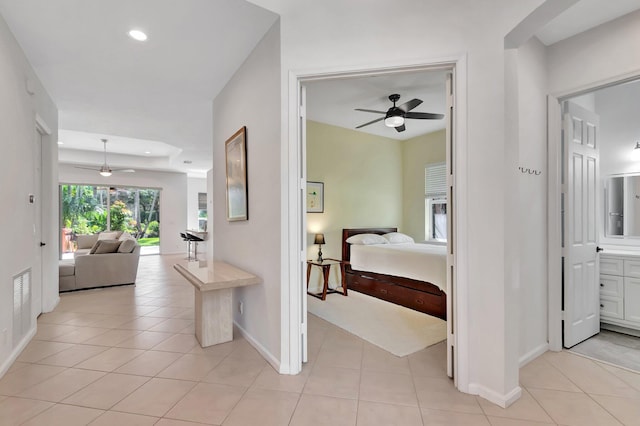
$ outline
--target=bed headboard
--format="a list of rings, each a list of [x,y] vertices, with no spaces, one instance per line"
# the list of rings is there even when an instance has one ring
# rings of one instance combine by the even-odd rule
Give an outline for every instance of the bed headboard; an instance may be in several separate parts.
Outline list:
[[[392,232],[397,232],[398,227],[388,228],[348,228],[342,230],[342,261],[350,261],[350,244],[345,241],[349,238],[354,235],[368,233],[381,235]]]

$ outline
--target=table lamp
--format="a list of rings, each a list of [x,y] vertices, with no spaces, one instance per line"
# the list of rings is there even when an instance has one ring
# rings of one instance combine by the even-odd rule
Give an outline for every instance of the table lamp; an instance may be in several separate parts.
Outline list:
[[[314,244],[317,244],[319,248],[317,261],[321,263],[322,262],[323,262],[321,247],[325,243],[324,234],[320,233],[319,234],[315,234],[315,239]]]

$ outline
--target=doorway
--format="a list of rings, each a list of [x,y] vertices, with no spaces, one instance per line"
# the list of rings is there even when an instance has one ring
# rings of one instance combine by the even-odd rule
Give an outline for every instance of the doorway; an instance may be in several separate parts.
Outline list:
[[[550,155],[558,155],[561,159],[563,182],[568,190],[559,197],[564,214],[560,218],[563,238],[558,245],[562,247],[562,264],[563,276],[561,290],[564,320],[557,319],[555,323],[562,326],[562,346],[578,353],[607,362],[640,371],[640,364],[633,359],[640,359],[640,298],[640,268],[640,236],[636,224],[638,214],[636,206],[640,199],[636,197],[636,181],[640,181],[640,146],[636,151],[637,139],[640,129],[635,118],[640,111],[640,80],[636,78],[592,88],[585,92],[550,101],[550,110],[559,113],[561,104],[565,139],[558,144],[550,144]],[[593,202],[591,206],[589,188],[582,186],[582,192],[572,191],[576,187],[570,183],[576,177],[576,157],[571,148],[577,139],[576,135],[589,127],[580,127],[580,121],[595,123],[593,135],[586,137],[597,151],[592,174]],[[594,259],[591,267],[576,268],[573,259],[576,239],[589,243],[589,256]],[[575,338],[573,330],[585,324],[588,317],[593,322],[587,333]],[[584,216],[574,216],[575,204],[581,204],[588,213]],[[592,114],[590,120],[582,120],[578,115]],[[595,225],[592,233],[587,224],[593,220]],[[582,306],[578,306],[577,300],[582,300]]]
[[[290,214],[288,243],[292,255],[297,261],[290,264],[290,284],[283,296],[289,301],[290,309],[282,331],[289,336],[288,347],[284,347],[290,373],[299,372],[306,352],[307,325],[306,310],[306,291],[304,287],[306,271],[307,233],[306,212],[306,95],[304,84],[323,79],[338,79],[409,72],[450,69],[452,75],[451,94],[452,104],[448,122],[451,138],[447,143],[450,158],[447,181],[449,185],[450,200],[458,207],[451,210],[450,233],[451,237],[447,252],[447,275],[451,278],[447,286],[447,293],[454,296],[447,298],[448,329],[447,334],[448,359],[451,372],[455,371],[456,386],[466,392],[468,388],[467,353],[466,341],[457,341],[457,332],[466,335],[466,326],[457,309],[458,301],[463,300],[467,293],[466,284],[466,270],[458,266],[457,260],[468,255],[461,235],[465,235],[464,223],[458,219],[465,206],[466,194],[464,186],[453,188],[454,175],[459,182],[464,182],[466,158],[461,154],[465,148],[463,113],[454,106],[465,103],[464,92],[464,58],[456,58],[448,62],[400,68],[348,71],[328,74],[324,73],[292,74],[290,81],[290,117],[297,117],[290,125],[289,165],[296,177],[290,181],[288,202]]]

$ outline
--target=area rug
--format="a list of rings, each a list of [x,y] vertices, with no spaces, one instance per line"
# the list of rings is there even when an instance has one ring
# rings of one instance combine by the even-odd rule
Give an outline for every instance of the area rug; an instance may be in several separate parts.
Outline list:
[[[347,297],[337,294],[328,295],[325,301],[307,295],[309,312],[381,348],[399,357],[405,356],[442,341],[446,338],[446,322],[438,318],[368,296],[351,290]]]

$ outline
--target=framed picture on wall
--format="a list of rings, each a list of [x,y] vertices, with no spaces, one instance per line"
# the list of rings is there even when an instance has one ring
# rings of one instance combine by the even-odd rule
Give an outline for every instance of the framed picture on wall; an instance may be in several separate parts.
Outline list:
[[[307,191],[306,195],[307,201],[307,213],[324,213],[324,184],[321,182],[307,182]]]
[[[228,221],[239,221],[248,220],[248,196],[247,173],[246,131],[246,127],[243,127],[232,136],[225,142],[226,178],[226,208]]]

